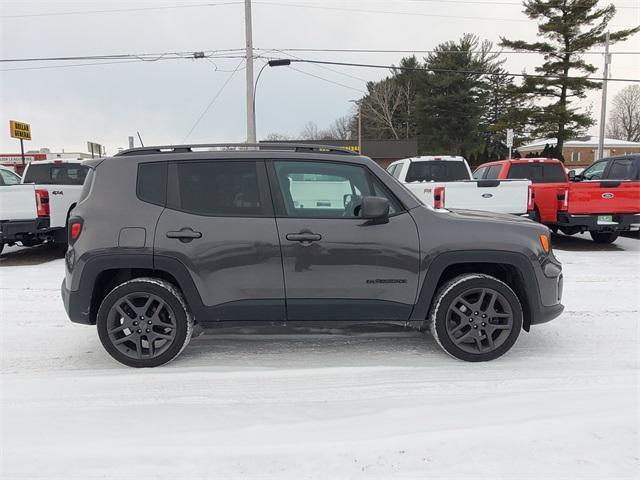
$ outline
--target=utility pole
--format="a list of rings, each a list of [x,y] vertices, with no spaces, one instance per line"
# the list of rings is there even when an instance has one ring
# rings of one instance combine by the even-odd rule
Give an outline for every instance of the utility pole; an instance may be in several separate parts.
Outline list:
[[[609,66],[611,62],[611,56],[609,53],[609,45],[610,41],[609,32],[607,32],[605,39],[605,56],[603,76],[602,95],[601,112],[599,134],[599,142],[596,160],[602,159],[604,155],[604,139],[605,133],[606,113],[607,91],[607,85],[609,74]]]
[[[256,124],[255,115],[254,92],[254,74],[253,70],[254,62],[253,50],[252,33],[251,0],[245,0],[245,26],[246,48],[246,98],[247,120],[247,143],[256,143]]]

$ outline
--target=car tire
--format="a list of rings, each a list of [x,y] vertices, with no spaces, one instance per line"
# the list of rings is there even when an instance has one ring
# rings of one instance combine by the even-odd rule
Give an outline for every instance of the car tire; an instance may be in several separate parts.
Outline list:
[[[0,243],[0,255],[1,255],[4,248],[4,243]]]
[[[97,329],[100,340],[107,352],[117,361],[131,367],[139,368],[160,366],[176,358],[184,349],[192,337],[194,322],[184,298],[175,286],[164,280],[144,277],[131,280],[123,283],[109,292],[102,301],[97,314]]]
[[[521,331],[523,322],[523,311],[520,301],[514,291],[506,284],[497,278],[483,274],[465,274],[447,281],[438,291],[434,299],[427,323],[432,334],[436,341],[445,352],[457,359],[472,362],[479,362],[492,360],[503,355],[514,345]]]
[[[619,234],[618,232],[597,232],[591,231],[590,234],[594,242],[600,244],[610,244],[614,242],[618,238]]]

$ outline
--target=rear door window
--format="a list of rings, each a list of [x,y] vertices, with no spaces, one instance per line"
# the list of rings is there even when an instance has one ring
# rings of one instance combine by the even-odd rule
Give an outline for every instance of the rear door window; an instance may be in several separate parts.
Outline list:
[[[610,168],[606,178],[614,180],[630,180],[637,179],[637,175],[635,171],[635,167],[634,162],[631,158],[621,158],[613,160]]]
[[[486,179],[498,179],[500,172],[502,168],[502,165],[495,165],[487,168],[487,172],[485,178]]]
[[[31,163],[26,172],[23,183],[31,183],[47,185],[82,185],[86,177],[88,171],[88,167],[78,164],[37,164]]]
[[[406,182],[443,182],[465,180],[469,180],[469,174],[463,161],[419,161],[410,163],[406,177]]]
[[[242,217],[263,216],[265,212],[259,182],[256,161],[216,161],[212,160],[200,162],[180,162],[172,163],[169,167],[169,184],[168,207],[174,209],[197,215],[210,216],[237,216]]]

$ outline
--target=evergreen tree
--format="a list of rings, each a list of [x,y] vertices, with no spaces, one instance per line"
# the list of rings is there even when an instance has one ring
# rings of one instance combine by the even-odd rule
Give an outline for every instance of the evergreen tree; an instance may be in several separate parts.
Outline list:
[[[526,76],[522,91],[538,98],[547,98],[548,102],[532,110],[534,133],[540,137],[552,137],[557,139],[557,149],[561,153],[565,140],[578,136],[594,123],[589,114],[582,113],[572,105],[572,100],[585,98],[587,90],[598,88],[601,83],[583,78],[597,71],[596,67],[586,62],[581,55],[593,47],[603,45],[608,24],[615,14],[616,10],[612,4],[605,7],[599,7],[596,0],[525,0],[523,4],[525,9],[524,13],[538,24],[539,42],[530,42],[501,38],[501,46],[518,50],[540,52],[544,54],[544,63],[535,69],[536,75]],[[616,31],[610,34],[610,42],[614,43],[625,39],[640,30],[640,26],[635,28]]]

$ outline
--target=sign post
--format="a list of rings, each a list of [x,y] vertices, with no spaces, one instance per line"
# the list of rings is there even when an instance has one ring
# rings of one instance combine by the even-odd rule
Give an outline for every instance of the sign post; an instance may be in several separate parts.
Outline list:
[[[31,140],[31,136],[30,125],[23,122],[19,122],[14,120],[10,120],[10,136],[20,140],[21,154],[22,165],[24,168],[25,164],[24,146],[23,141],[26,140]]]
[[[506,140],[506,144],[508,148],[508,159],[510,160],[512,157],[512,150],[514,135],[514,130],[512,129],[507,129]]]

